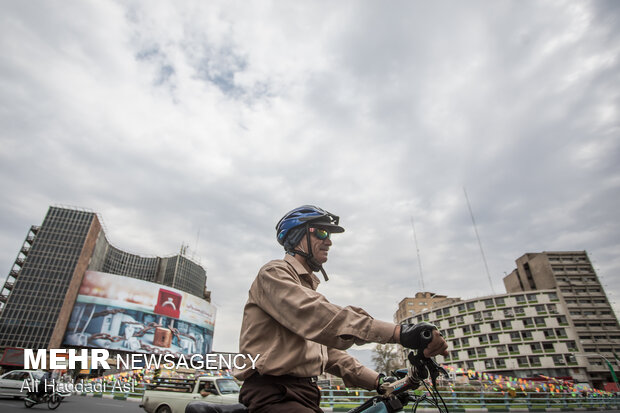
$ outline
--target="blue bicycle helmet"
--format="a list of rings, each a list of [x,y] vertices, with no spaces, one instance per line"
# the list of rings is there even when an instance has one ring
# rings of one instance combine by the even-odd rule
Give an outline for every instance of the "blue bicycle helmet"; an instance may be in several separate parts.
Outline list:
[[[309,205],[304,205],[290,211],[282,217],[276,226],[277,239],[280,244],[284,246],[284,241],[290,230],[301,225],[311,222],[313,226],[323,228],[333,233],[341,233],[345,231],[344,228],[338,225],[339,217],[315,206]]]
[[[306,258],[306,262],[313,271],[321,271],[326,281],[328,280],[328,276],[320,263],[316,260],[311,251],[306,252],[295,249],[295,247],[301,238],[305,234],[307,238],[307,244],[310,245],[310,227],[322,228],[332,233],[341,233],[345,231],[343,227],[339,226],[339,217],[315,206],[309,205],[305,205],[288,212],[276,225],[276,234],[278,242],[283,245],[287,253],[293,255],[298,254]]]

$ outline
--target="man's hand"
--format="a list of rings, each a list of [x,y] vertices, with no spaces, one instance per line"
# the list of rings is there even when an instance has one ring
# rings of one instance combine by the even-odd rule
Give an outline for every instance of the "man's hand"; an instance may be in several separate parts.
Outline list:
[[[385,390],[382,386],[383,384],[387,384],[395,382],[397,380],[396,377],[390,376],[386,376],[383,374],[379,374],[377,381],[376,390],[378,394],[384,394]]]
[[[423,352],[424,356],[428,358],[433,357],[439,354],[446,356],[448,355],[447,348],[448,346],[446,342],[435,326],[429,323],[422,322],[417,324],[404,324],[400,326],[400,343],[405,347]]]

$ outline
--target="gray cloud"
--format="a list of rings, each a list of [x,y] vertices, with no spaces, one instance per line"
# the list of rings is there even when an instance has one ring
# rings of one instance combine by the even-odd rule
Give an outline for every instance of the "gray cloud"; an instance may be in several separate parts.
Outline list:
[[[462,190],[467,187],[496,292],[503,292],[502,277],[514,268],[514,260],[528,251],[587,249],[611,298],[616,304],[620,290],[619,225],[620,173],[619,114],[619,12],[616,2],[396,2],[389,9],[370,2],[321,2],[280,4],[270,7],[238,2],[190,2],[180,6],[162,2],[75,3],[61,10],[48,4],[6,3],[0,27],[0,170],[0,184],[6,199],[1,206],[0,266],[7,274],[30,224],[40,223],[49,204],[77,205],[101,213],[111,242],[120,248],[144,255],[172,255],[185,243],[206,268],[218,313],[215,350],[235,352],[242,309],[251,280],[264,261],[281,256],[273,225],[290,208],[313,202],[340,215],[347,231],[335,238],[327,268],[332,280],[319,288],[335,303],[359,305],[378,318],[390,320],[400,299],[422,288],[410,219],[415,219],[426,290],[467,298],[491,293]]]

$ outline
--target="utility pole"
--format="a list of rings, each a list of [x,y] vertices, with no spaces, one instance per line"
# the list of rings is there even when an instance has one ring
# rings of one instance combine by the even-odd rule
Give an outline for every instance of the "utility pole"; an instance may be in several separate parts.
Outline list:
[[[478,232],[474,216],[467,194],[465,187],[463,189],[468,207],[470,214],[476,237],[478,242],[481,254],[483,260],[491,290],[495,296],[495,293],[492,282],[486,258],[483,249],[481,241]]]

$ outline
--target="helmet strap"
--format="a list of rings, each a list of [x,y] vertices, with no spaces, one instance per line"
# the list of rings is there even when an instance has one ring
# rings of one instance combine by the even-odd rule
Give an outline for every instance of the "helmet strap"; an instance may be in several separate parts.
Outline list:
[[[312,251],[310,235],[309,227],[309,223],[305,224],[306,230],[306,234],[307,244],[309,251],[308,253],[298,250],[293,250],[292,252],[300,255],[306,259],[306,262],[311,270],[314,272],[319,271],[321,272],[326,282],[330,279],[329,278],[326,273],[322,266],[316,259],[313,255]]]

